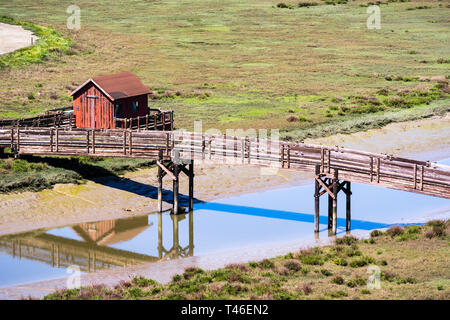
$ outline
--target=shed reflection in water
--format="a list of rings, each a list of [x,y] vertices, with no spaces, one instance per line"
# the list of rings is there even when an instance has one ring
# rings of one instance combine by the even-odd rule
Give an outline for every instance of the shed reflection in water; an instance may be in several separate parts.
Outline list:
[[[172,235],[173,239],[171,248],[166,248],[163,243],[163,217],[164,213],[157,213],[158,219],[158,234],[157,255],[150,255],[114,248],[115,244],[124,243],[136,237],[145,230],[154,225],[149,220],[149,216],[143,216],[114,220],[79,224],[69,227],[79,238],[78,240],[52,234],[44,230],[14,235],[5,236],[0,238],[0,252],[19,259],[25,259],[47,264],[54,268],[66,268],[73,265],[78,266],[82,272],[94,272],[100,270],[166,260],[193,255],[193,212],[185,214],[169,215],[172,222]],[[187,246],[181,246],[179,240],[179,223],[187,217],[189,221],[189,242]]]

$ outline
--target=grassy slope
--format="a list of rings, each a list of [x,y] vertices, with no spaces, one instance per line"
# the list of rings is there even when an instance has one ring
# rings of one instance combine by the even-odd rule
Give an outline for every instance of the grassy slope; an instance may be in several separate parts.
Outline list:
[[[440,58],[448,61],[448,6],[438,1],[417,1],[409,3],[391,3],[381,6],[382,30],[367,30],[365,0],[335,6],[322,4],[311,8],[280,9],[273,0],[245,1],[186,0],[140,1],[131,0],[112,6],[105,0],[95,2],[84,0],[76,2],[81,9],[81,31],[73,32],[66,28],[67,9],[71,1],[43,0],[36,6],[25,0],[12,2],[2,2],[0,14],[54,27],[64,36],[75,40],[69,55],[58,55],[44,63],[0,71],[0,118],[22,117],[69,104],[68,92],[91,76],[122,71],[132,71],[159,94],[151,104],[155,107],[174,108],[176,127],[192,129],[194,119],[203,119],[203,128],[276,128],[282,130],[282,137],[295,140],[339,132],[350,132],[383,125],[393,121],[402,121],[448,112],[450,107],[448,90],[437,95],[428,91],[435,83],[417,81],[412,77],[423,76],[448,75],[448,63],[437,63]],[[389,101],[398,98],[406,88],[416,93],[405,97],[407,103],[393,106]],[[2,172],[2,180],[9,185],[25,186],[21,182],[29,174],[17,175],[18,185],[11,175],[6,178]],[[50,179],[46,185],[61,181],[64,174],[69,182],[79,177],[63,169],[58,179]],[[422,10],[407,10],[424,3],[433,8]],[[379,95],[381,89],[387,89],[388,96]],[[425,93],[424,99],[418,98],[417,93]],[[118,165],[123,160],[110,160]],[[288,123],[288,116],[295,120]],[[385,80],[388,74],[393,80]],[[395,80],[398,75],[405,78]]]
[[[70,46],[74,43],[68,38],[63,38],[54,28],[36,25],[31,23],[12,19],[8,17],[0,16],[0,23],[3,23],[19,25],[28,30],[32,31],[34,35],[38,36],[39,39],[35,45],[20,49],[0,57],[0,69],[10,67],[8,68],[23,66],[33,63],[39,63],[50,58],[56,58],[64,54],[70,53]]]
[[[426,226],[393,227],[385,234],[373,232],[371,239],[358,240],[350,236],[338,239],[335,245],[293,253],[280,257],[238,265],[230,265],[225,268],[211,271],[194,268],[188,268],[183,274],[174,276],[168,284],[162,285],[152,280],[139,277],[127,282],[123,282],[114,288],[109,288],[102,286],[86,287],[79,289],[58,291],[45,297],[45,299],[450,299],[450,272],[448,268],[450,253],[448,230],[450,224],[442,221],[431,221]],[[376,265],[380,270],[380,289],[368,289],[366,284],[369,276],[368,265]]]

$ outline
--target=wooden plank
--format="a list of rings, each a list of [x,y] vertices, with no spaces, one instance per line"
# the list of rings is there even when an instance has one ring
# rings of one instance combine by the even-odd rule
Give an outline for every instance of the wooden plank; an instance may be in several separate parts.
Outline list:
[[[322,186],[331,197],[332,199],[334,196],[333,192],[329,189],[329,188],[320,178],[320,176],[316,175],[315,178],[318,183]]]
[[[159,167],[169,176],[173,179],[171,180],[176,180],[176,178],[174,174],[166,168],[163,163],[159,161],[161,160],[157,160],[156,162]]]
[[[377,158],[377,173],[376,171],[377,179],[377,183],[380,183],[380,171],[381,159],[379,158]]]

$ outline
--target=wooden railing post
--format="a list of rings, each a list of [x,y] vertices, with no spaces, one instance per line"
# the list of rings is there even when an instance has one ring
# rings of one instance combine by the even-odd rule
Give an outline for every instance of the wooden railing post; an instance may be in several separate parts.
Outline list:
[[[346,194],[346,231],[350,231],[351,229],[351,187],[351,182],[349,181],[346,182],[347,187]]]
[[[59,130],[57,127],[56,132],[56,152],[59,152]]]
[[[126,155],[126,151],[127,137],[127,132],[125,128],[123,131],[123,154]]]
[[[162,212],[162,192],[163,180],[162,173],[163,173],[162,169],[158,164],[158,211],[161,212]],[[158,158],[160,163],[162,163],[163,159],[163,151],[164,150],[160,149],[158,151]]]
[[[95,130],[92,130],[92,153],[95,154]]]
[[[89,131],[90,130],[86,131],[86,142],[87,152],[89,155],[90,149],[90,135]]]
[[[50,131],[50,152],[53,153],[53,128],[51,128]]]

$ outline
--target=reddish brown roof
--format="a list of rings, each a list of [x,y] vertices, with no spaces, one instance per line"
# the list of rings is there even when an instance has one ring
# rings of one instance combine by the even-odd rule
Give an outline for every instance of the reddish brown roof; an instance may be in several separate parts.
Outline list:
[[[125,72],[121,73],[102,76],[95,77],[88,80],[70,94],[73,95],[85,86],[87,83],[92,82],[109,97],[112,101],[119,99],[141,95],[153,92],[148,88],[135,76],[129,72]]]

